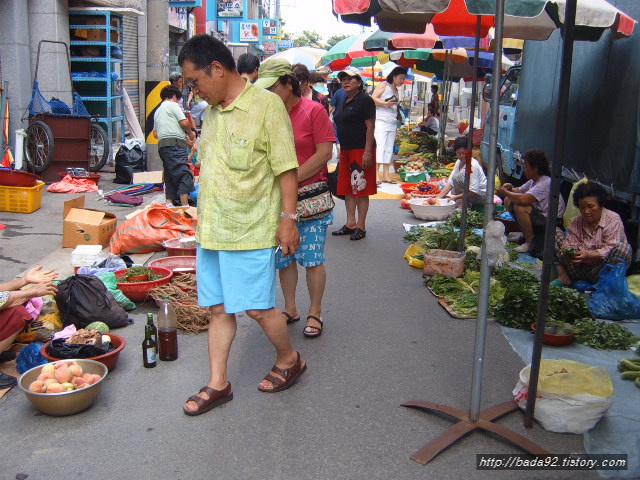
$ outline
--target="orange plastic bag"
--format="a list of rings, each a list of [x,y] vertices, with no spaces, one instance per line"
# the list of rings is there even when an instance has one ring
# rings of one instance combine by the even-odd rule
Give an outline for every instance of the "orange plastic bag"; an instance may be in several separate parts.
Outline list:
[[[98,187],[95,181],[89,179],[74,177],[67,175],[60,181],[52,184],[47,188],[47,192],[62,193],[81,193],[98,191]]]
[[[163,250],[163,242],[170,239],[194,236],[197,223],[196,219],[188,217],[181,212],[177,212],[162,204],[155,203],[137,215],[118,226],[110,241],[110,252],[117,255],[143,253]]]

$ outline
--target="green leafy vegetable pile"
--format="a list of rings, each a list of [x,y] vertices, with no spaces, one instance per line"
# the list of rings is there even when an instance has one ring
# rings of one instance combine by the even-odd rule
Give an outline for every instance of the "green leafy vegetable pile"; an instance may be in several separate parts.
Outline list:
[[[410,229],[403,238],[404,242],[416,244],[422,247],[426,250],[431,249],[440,249],[454,251],[458,251],[459,232],[449,225],[443,224],[436,228],[415,226]],[[482,242],[481,236],[469,230],[465,240],[467,246],[480,246]]]
[[[443,296],[453,311],[458,314],[464,316],[477,316],[477,311],[479,300],[480,276],[479,272],[466,272],[463,280],[460,278],[447,277],[437,274],[427,282],[436,295]],[[493,315],[493,310],[504,294],[504,290],[499,283],[491,278],[490,288],[489,307],[489,315]]]
[[[599,350],[626,350],[632,347],[636,342],[640,341],[640,337],[635,335],[627,329],[618,324],[607,322],[603,322],[590,319],[585,319],[576,322],[577,333],[576,340],[580,343]]]
[[[484,222],[484,213],[473,210],[469,209],[467,211],[467,228],[483,228]],[[461,210],[456,210],[449,219],[445,222],[453,227],[459,228],[461,225]]]
[[[498,324],[508,327],[529,330],[531,323],[536,323],[540,288],[538,284],[528,284],[521,281],[514,284],[507,284],[507,289],[503,298],[498,304],[495,310],[495,316]],[[563,287],[550,286],[547,318],[572,324],[584,319],[592,319],[593,315],[589,309],[583,296],[575,290]]]

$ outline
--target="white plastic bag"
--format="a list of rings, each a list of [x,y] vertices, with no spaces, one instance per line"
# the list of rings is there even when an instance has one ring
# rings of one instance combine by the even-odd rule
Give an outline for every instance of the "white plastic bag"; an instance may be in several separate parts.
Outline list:
[[[486,245],[487,251],[487,258],[490,266],[500,266],[507,262],[508,262],[508,253],[506,250],[506,238],[504,232],[505,227],[503,223],[495,220],[488,222],[484,232],[485,240],[484,245]]]
[[[612,405],[610,398],[614,393],[609,374],[601,367],[594,367],[566,360],[542,360],[538,387],[534,417],[545,429],[553,432],[581,434],[593,428],[600,419],[609,409]],[[591,370],[590,374],[595,378],[600,377],[598,396],[591,393],[562,393],[545,391],[544,377],[560,367],[568,372],[558,375],[567,375],[567,389],[576,390],[576,372],[572,371],[575,367],[585,370]],[[530,374],[530,364],[521,370],[518,381],[513,391],[516,402],[521,409],[525,410],[528,396],[528,385]],[[555,382],[555,386],[562,386],[563,381]],[[582,382],[581,378],[577,378],[577,382]],[[586,390],[595,391],[586,386]]]

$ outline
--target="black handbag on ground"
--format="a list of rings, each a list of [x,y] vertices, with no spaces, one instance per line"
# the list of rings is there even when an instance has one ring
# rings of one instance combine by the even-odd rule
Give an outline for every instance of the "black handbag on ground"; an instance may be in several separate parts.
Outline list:
[[[91,275],[74,275],[58,283],[58,290],[55,299],[62,316],[63,325],[67,326],[73,324],[78,328],[84,328],[91,323],[97,321],[104,322],[110,328],[117,328],[126,326],[128,321],[126,312],[116,301],[104,284],[98,277]]]

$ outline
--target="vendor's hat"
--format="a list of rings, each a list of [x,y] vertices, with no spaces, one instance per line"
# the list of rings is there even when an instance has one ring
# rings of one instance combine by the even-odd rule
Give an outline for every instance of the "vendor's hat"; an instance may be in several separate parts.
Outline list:
[[[350,66],[343,70],[338,73],[337,77],[341,80],[346,76],[354,77],[358,77],[361,78],[360,75],[360,71],[356,68],[352,66]]]
[[[292,73],[291,63],[287,60],[283,58],[268,58],[260,64],[258,78],[254,84],[259,87],[267,89],[272,87],[280,77]]]

